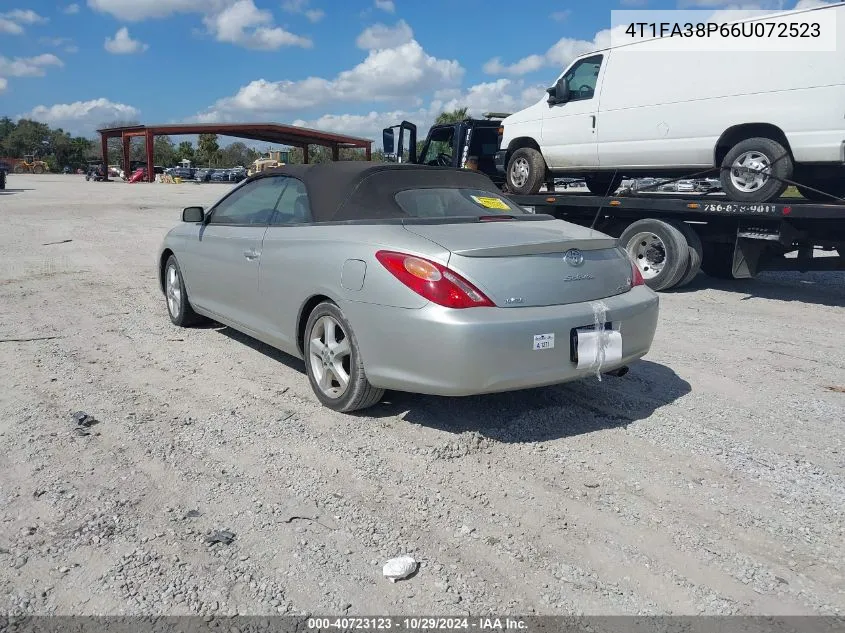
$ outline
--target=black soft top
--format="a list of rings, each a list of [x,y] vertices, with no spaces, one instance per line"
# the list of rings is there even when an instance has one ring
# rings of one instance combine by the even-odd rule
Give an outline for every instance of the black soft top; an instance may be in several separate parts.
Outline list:
[[[268,169],[254,176],[250,180],[273,176],[289,176],[303,181],[307,190],[313,222],[372,220],[409,217],[395,201],[394,195],[402,190],[446,187],[474,189],[501,195],[501,191],[490,178],[479,172],[443,167],[426,166],[403,163],[388,163],[357,161],[339,161],[307,165],[289,165]]]

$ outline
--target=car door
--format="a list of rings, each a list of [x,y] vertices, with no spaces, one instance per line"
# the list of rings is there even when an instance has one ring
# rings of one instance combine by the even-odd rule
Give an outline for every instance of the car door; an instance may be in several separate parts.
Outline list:
[[[551,168],[558,169],[598,166],[598,144],[596,131],[598,103],[597,86],[600,86],[600,74],[602,70],[603,55],[594,55],[575,61],[562,77],[569,87],[569,97],[565,102],[550,104],[543,114],[540,144],[544,157]]]
[[[235,190],[211,209],[208,220],[200,227],[198,238],[189,243],[191,285],[189,289],[191,300],[199,307],[219,316],[226,323],[253,330],[258,322],[258,275],[263,238],[285,185],[285,179],[277,176],[258,178]]]
[[[306,185],[298,178],[288,177],[282,194],[263,240],[262,259],[259,269],[259,301],[261,320],[259,327],[266,336],[266,341],[284,350],[295,351],[296,337],[296,323],[304,294],[316,289],[311,278],[315,271],[303,266],[306,252],[311,252],[314,245],[314,232],[317,227],[313,225]]]

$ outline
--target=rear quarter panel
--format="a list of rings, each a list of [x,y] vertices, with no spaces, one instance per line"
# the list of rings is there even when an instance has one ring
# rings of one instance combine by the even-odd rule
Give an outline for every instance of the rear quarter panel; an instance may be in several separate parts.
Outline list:
[[[379,250],[396,250],[425,257],[446,264],[448,260],[448,251],[397,226],[373,225],[289,225],[269,228],[264,238],[259,271],[259,310],[262,317],[262,329],[270,342],[289,353],[297,355],[297,326],[303,306],[313,297],[320,295],[327,297],[342,307],[348,302],[364,303],[418,310],[428,302],[403,285],[379,263],[374,254]],[[359,289],[344,287],[341,282],[343,267],[347,260],[362,260],[366,267],[363,286]],[[369,324],[351,322],[355,331]]]

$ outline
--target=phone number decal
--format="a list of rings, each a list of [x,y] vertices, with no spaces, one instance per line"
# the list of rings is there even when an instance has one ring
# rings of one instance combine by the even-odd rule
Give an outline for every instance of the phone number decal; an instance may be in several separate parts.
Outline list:
[[[743,213],[768,215],[779,214],[777,205],[757,204],[734,204],[712,203],[703,204],[703,212],[709,212],[731,214],[745,214]]]

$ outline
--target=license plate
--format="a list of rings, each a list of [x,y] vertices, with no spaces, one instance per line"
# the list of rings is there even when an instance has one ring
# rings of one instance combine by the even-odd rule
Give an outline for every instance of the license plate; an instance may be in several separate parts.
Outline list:
[[[609,329],[611,324],[607,324],[605,330],[596,331],[593,326],[573,329],[571,336],[571,360],[576,363],[578,369],[594,367],[600,363],[606,365],[617,363],[622,360],[622,336],[620,331]],[[603,358],[601,353],[603,347]]]

